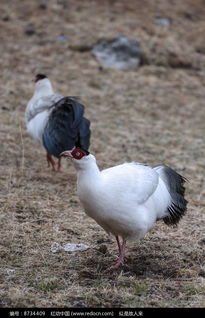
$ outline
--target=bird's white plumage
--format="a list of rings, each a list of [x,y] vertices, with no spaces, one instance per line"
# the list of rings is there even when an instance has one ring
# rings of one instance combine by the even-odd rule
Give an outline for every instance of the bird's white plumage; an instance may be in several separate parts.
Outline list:
[[[36,114],[31,120],[27,122],[27,130],[30,135],[33,139],[37,141],[42,145],[42,138],[43,132],[47,122],[49,114],[48,110],[46,110]]]
[[[126,163],[107,169],[100,171],[96,163],[95,157],[91,154],[79,160],[74,159],[74,163],[77,170],[77,189],[80,200],[87,214],[95,220],[99,225],[103,227],[106,232],[111,233],[116,236],[120,236],[124,239],[140,239],[152,228],[157,220],[167,216],[167,208],[171,201],[171,197],[166,185],[158,173],[156,169],[137,163]]]
[[[54,104],[60,100],[63,96],[54,93],[50,80],[48,78],[44,78],[36,83],[35,88],[34,94],[28,103],[26,108],[25,115],[26,124],[28,132],[35,140],[42,144],[42,135],[50,113]]]

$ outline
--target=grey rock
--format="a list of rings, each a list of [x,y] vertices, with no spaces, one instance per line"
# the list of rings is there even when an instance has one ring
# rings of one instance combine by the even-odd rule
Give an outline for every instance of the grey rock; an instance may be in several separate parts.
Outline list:
[[[103,40],[96,44],[93,49],[92,52],[100,64],[104,66],[109,67],[120,69],[131,69],[139,67],[141,60],[141,51],[140,47],[139,42],[128,38],[124,36],[120,36],[109,40]]]

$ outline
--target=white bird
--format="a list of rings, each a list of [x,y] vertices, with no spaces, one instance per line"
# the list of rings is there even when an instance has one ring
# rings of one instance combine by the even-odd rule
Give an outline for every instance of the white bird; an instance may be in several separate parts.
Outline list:
[[[47,159],[48,165],[51,165],[54,171],[60,171],[60,153],[67,149],[71,149],[76,146],[85,148],[86,150],[89,148],[90,138],[90,121],[83,116],[84,112],[84,106],[75,100],[77,97],[67,97],[54,93],[50,80],[43,74],[37,74],[34,80],[35,84],[35,90],[33,95],[27,105],[25,112],[25,119],[28,133],[47,150]],[[55,162],[52,156],[58,157],[58,165],[57,170]]]
[[[138,240],[144,237],[147,232],[153,227],[156,221],[162,219],[168,225],[176,225],[186,212],[187,202],[184,196],[185,191],[184,184],[186,179],[169,167],[164,165],[157,166],[153,168],[143,164],[135,162],[126,163],[119,165],[100,171],[97,164],[94,156],[87,151],[75,148],[74,150],[62,152],[61,156],[66,156],[71,158],[77,171],[77,192],[81,203],[87,215],[94,219],[107,233],[113,234],[116,238],[119,250],[119,257],[114,267],[117,267],[124,263],[126,241],[135,239]]]

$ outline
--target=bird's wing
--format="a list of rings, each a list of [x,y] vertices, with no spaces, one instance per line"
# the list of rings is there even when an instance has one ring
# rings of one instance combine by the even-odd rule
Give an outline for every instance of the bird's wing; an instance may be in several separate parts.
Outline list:
[[[49,153],[59,158],[60,153],[66,150],[71,149],[82,140],[84,141],[86,145],[89,145],[90,132],[89,127],[90,124],[89,121],[83,118],[84,110],[84,106],[72,99],[68,97],[64,97],[54,105],[51,112],[46,126],[43,133],[43,142],[44,146]]]
[[[79,132],[78,139],[76,143],[76,147],[83,148],[81,149],[87,150],[89,149],[90,143],[90,138],[91,134],[90,127],[90,122],[87,118],[83,117],[81,123],[79,127]]]
[[[28,122],[33,119],[36,115],[46,110],[50,111],[50,110],[55,104],[57,102],[61,99],[63,98],[63,96],[56,94],[51,94],[51,95],[39,97],[40,98],[32,98],[28,104],[26,108],[25,117],[26,117],[26,121]]]
[[[123,197],[125,196],[131,200],[133,200],[139,204],[143,204],[155,191],[158,185],[159,179],[157,172],[150,167],[137,163],[127,163],[103,170],[101,173],[107,188],[107,190],[112,192],[118,197],[122,196]]]

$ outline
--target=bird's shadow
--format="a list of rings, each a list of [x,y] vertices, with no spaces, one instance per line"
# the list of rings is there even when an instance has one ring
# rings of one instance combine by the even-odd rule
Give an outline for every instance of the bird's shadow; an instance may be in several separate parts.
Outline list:
[[[89,277],[90,275],[94,278],[102,276],[107,275],[107,277],[112,277],[122,272],[125,275],[129,276],[133,276],[143,278],[157,278],[161,279],[178,278],[180,275],[181,260],[174,255],[170,249],[169,253],[167,247],[168,246],[161,244],[160,248],[158,242],[151,242],[150,246],[145,248],[144,244],[136,248],[132,248],[128,250],[127,257],[125,263],[118,268],[116,268],[112,265],[116,260],[115,256],[109,252],[109,246],[107,250],[106,250],[103,243],[98,249],[94,249],[90,252],[89,257],[85,258],[83,262],[83,267],[88,269]]]

